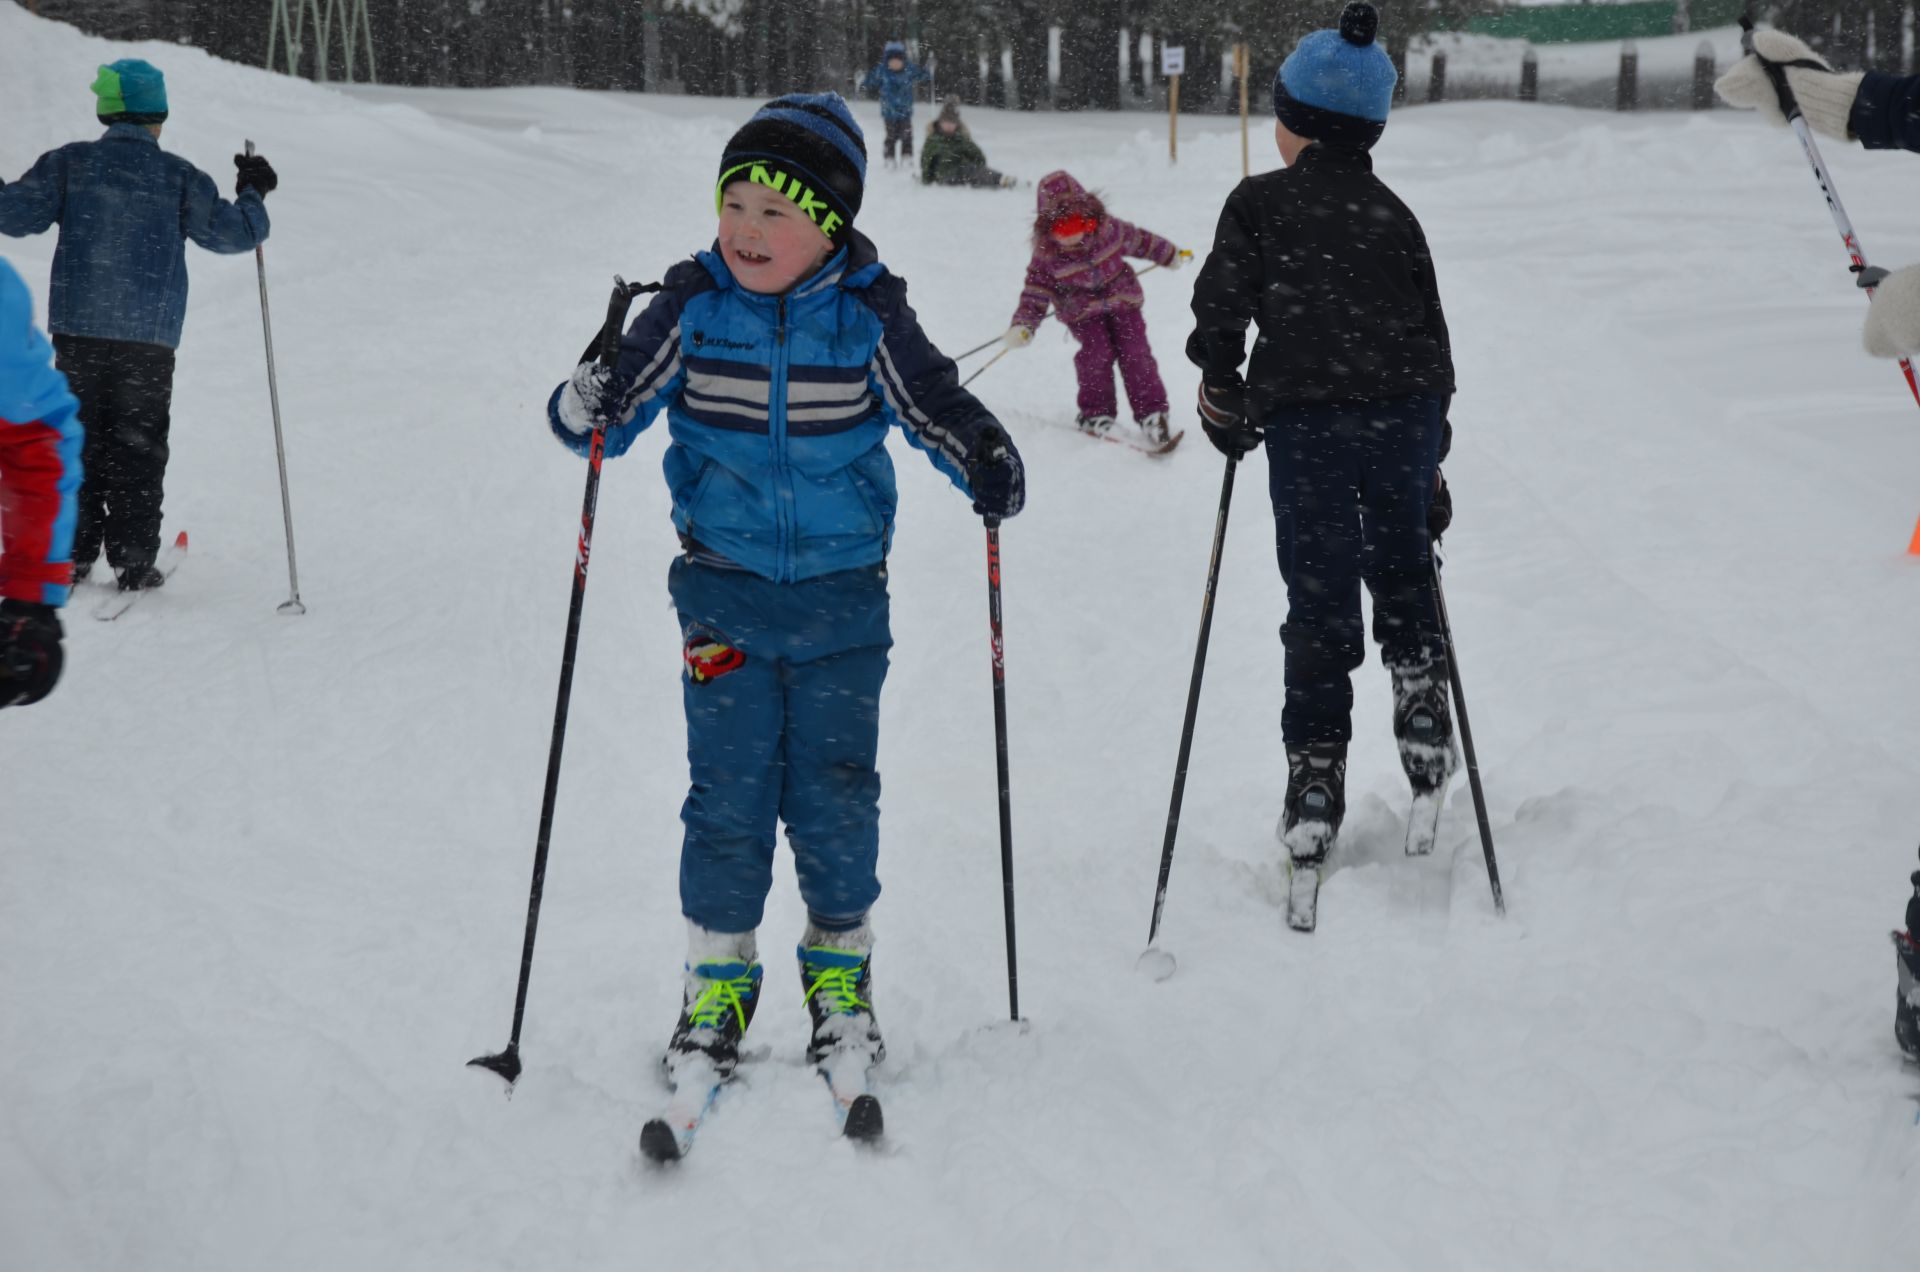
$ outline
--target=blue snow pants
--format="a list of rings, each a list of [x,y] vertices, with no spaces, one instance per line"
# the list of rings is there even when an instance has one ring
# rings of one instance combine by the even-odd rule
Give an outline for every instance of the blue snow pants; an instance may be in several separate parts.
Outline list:
[[[669,585],[683,633],[683,691],[691,782],[681,815],[685,828],[679,877],[684,916],[715,932],[744,932],[758,928],[772,881],[778,822],[786,824],[802,898],[814,922],[833,930],[856,926],[880,893],[877,877],[879,777],[876,768],[880,692],[888,669],[891,641],[885,567],[882,563],[782,585],[752,573],[696,563],[682,556],[672,564]]]
[[[1270,414],[1265,434],[1280,572],[1287,586],[1289,607],[1280,635],[1285,652],[1283,738],[1289,747],[1351,740],[1352,671],[1364,663],[1364,634],[1359,591],[1364,581],[1373,599],[1373,633],[1387,665],[1418,665],[1444,652],[1434,594],[1427,516],[1435,484],[1445,407],[1443,396],[1421,394],[1380,401],[1289,405]]]

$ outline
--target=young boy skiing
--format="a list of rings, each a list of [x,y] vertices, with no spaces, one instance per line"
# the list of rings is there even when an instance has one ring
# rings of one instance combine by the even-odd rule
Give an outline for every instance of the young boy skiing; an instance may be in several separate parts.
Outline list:
[[[158,587],[165,579],[157,568],[175,353],[180,341],[188,291],[185,240],[222,254],[245,253],[266,239],[270,226],[263,199],[278,184],[274,171],[262,156],[237,156],[236,201],[222,199],[212,179],[185,160],[160,150],[159,138],[168,110],[163,74],[145,61],[130,59],[100,67],[92,87],[106,132],[96,141],[74,143],[44,154],[19,181],[0,187],[0,233],[19,237],[61,226],[53,262],[49,323],[60,369],[80,401],[86,426],[85,471],[73,544],[74,581],[85,580],[103,546],[122,589]]]
[[[52,367],[53,350],[33,323],[31,293],[8,262],[0,258],[0,707],[38,702],[54,689],[62,667],[62,630],[56,612],[67,600],[76,491],[80,485],[82,436],[77,404],[61,374]]]
[[[923,183],[984,188],[1011,188],[1016,180],[989,167],[986,157],[961,118],[958,97],[947,97],[939,114],[930,126],[922,153],[921,170]]]
[[[808,1055],[839,1092],[884,1055],[870,992],[871,907],[877,897],[879,700],[890,648],[886,564],[897,494],[885,436],[894,424],[991,519],[1015,516],[1024,504],[1023,464],[1002,426],[958,382],[953,363],[930,345],[907,302],[905,282],[886,271],[869,240],[854,230],[867,167],[863,136],[843,100],[831,94],[793,94],[768,103],[728,141],[719,166],[717,243],[667,271],[663,290],[627,330],[614,368],[587,361],[550,398],[549,421],[559,438],[584,455],[595,428],[606,428],[605,455],[618,457],[663,410],[670,433],[664,467],[683,550],[668,579],[684,637],[683,696],[692,784],[682,810],[681,904],[690,929],[682,1011],[664,1056],[668,1074],[696,1122],[706,1093],[731,1076],[763,982],[756,936],[771,883],[778,822],[785,822],[809,919],[798,949],[800,978],[813,1027]],[[685,1148],[685,1121],[651,1123],[642,1144],[652,1156],[675,1156]]]
[[[879,95],[884,126],[884,159],[889,168],[896,164],[896,145],[901,156],[910,160],[913,155],[912,120],[915,86],[932,78],[926,70],[908,60],[905,45],[899,41],[890,41],[884,47],[881,62],[870,68],[861,83],[862,91]]]
[[[1032,232],[1032,253],[1020,302],[1003,341],[1010,350],[1025,347],[1049,312],[1057,313],[1080,345],[1074,361],[1078,380],[1078,428],[1099,436],[1113,429],[1117,407],[1113,375],[1116,362],[1139,429],[1150,447],[1169,446],[1168,397],[1149,344],[1143,315],[1144,293],[1127,257],[1143,259],[1177,270],[1185,259],[1170,241],[1109,214],[1100,198],[1063,170],[1044,176],[1037,187],[1037,213]]]
[[[1396,76],[1388,54],[1373,41],[1378,17],[1370,4],[1352,3],[1342,12],[1339,29],[1308,33],[1279,69],[1274,86],[1277,144],[1286,168],[1246,179],[1229,195],[1191,303],[1197,322],[1186,349],[1203,374],[1199,407],[1208,437],[1230,457],[1266,442],[1280,571],[1288,590],[1282,722],[1289,776],[1281,835],[1294,863],[1318,864],[1334,841],[1344,813],[1344,778],[1351,727],[1351,672],[1365,660],[1359,588],[1364,581],[1373,598],[1374,634],[1393,679],[1395,737],[1418,802],[1407,850],[1431,850],[1431,826],[1455,764],[1443,644],[1434,594],[1429,521],[1454,378],[1447,331],[1424,233],[1408,208],[1372,172],[1368,151],[1384,131]],[[1244,378],[1248,322],[1260,331]]]

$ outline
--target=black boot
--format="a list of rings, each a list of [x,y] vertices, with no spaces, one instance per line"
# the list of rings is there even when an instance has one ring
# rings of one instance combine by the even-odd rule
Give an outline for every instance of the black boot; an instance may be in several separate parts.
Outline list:
[[[1289,774],[1281,838],[1295,862],[1312,863],[1321,861],[1333,843],[1344,816],[1344,777],[1346,765],[1345,743],[1321,743],[1287,750]]]
[[[165,584],[167,576],[163,573],[151,562],[127,566],[118,570],[118,586],[120,591],[128,591],[157,589]]]
[[[1403,767],[1416,797],[1443,790],[1458,764],[1448,697],[1448,670],[1444,658],[1434,657],[1420,664],[1389,665],[1394,697],[1393,727]]]
[[[1910,876],[1915,895],[1908,901],[1906,913],[1907,931],[1892,933],[1897,953],[1898,985],[1896,1003],[1895,1033],[1898,1044],[1911,1060],[1920,1063],[1920,870]]]

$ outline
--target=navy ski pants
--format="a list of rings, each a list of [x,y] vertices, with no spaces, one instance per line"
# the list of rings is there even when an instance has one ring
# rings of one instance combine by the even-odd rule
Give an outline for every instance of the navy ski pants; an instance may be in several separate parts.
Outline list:
[[[696,563],[677,557],[668,580],[683,634],[683,689],[691,783],[681,814],[685,828],[679,877],[683,914],[710,931],[743,932],[758,928],[772,881],[778,822],[785,822],[802,897],[814,922],[831,929],[856,926],[880,893],[877,877],[879,778],[876,765],[880,697],[891,644],[885,567],[880,564],[782,585],[752,573]]]
[[[1265,433],[1280,571],[1288,591],[1288,616],[1280,631],[1286,658],[1282,737],[1289,747],[1351,740],[1352,672],[1365,661],[1360,589],[1364,582],[1373,599],[1373,633],[1387,665],[1419,665],[1443,651],[1434,592],[1427,516],[1437,472],[1446,398],[1422,394],[1381,401],[1282,406],[1269,417]]]

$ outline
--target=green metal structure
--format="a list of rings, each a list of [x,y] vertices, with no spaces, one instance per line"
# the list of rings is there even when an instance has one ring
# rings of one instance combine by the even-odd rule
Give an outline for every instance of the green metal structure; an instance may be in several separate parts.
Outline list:
[[[1523,39],[1538,44],[1610,41],[1671,35],[1682,29],[1676,22],[1677,0],[1637,0],[1627,3],[1579,3],[1508,7],[1499,13],[1471,18],[1465,26],[1469,32],[1502,38]],[[1700,30],[1735,24],[1749,0],[1689,0],[1687,29]]]

